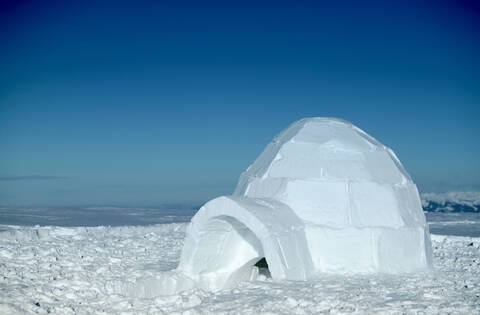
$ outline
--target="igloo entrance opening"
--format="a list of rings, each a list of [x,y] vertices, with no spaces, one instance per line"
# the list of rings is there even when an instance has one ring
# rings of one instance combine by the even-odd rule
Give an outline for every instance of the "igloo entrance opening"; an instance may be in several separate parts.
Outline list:
[[[268,269],[273,279],[306,280],[312,276],[313,266],[304,229],[305,225],[287,205],[272,199],[252,198],[240,196],[223,196],[209,202],[197,213],[187,231],[187,236],[182,253],[180,264],[177,270],[189,277],[201,286],[210,288],[214,290],[226,288],[233,282],[256,280],[260,270],[255,264],[264,258],[268,264]],[[208,281],[207,285],[202,285],[204,281]]]
[[[265,258],[263,258],[256,262],[254,266],[258,268],[259,272],[259,275],[262,275],[268,278],[271,278],[271,274],[269,269],[268,264]]]
[[[232,287],[241,281],[250,281],[256,279],[260,273],[266,277],[270,277],[270,272],[266,263],[263,247],[261,242],[254,232],[241,222],[235,218],[230,216],[217,216],[209,220],[199,231],[199,238],[197,241],[197,249],[193,257],[192,272],[201,276],[198,279],[203,286],[211,289]],[[259,266],[255,265],[260,262]]]

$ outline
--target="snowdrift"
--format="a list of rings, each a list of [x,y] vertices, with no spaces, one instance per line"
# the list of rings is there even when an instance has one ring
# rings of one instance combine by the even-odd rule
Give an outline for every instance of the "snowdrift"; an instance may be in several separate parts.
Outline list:
[[[346,273],[385,272],[389,273],[408,272],[429,268],[432,264],[432,253],[430,236],[416,186],[392,150],[350,123],[342,120],[329,118],[307,118],[294,123],[283,131],[269,144],[253,164],[242,174],[233,195],[219,197],[206,203],[193,218],[187,230],[187,235],[177,271],[203,288],[215,290],[231,287],[240,281],[255,279],[259,271],[255,265],[262,257],[266,259],[272,278],[280,280],[306,280],[314,278],[323,272]]]

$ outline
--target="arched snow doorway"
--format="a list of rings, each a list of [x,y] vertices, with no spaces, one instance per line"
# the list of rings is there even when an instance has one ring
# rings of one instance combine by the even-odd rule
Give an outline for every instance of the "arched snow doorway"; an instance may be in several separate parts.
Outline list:
[[[207,223],[201,227],[199,231],[200,235],[197,246],[203,250],[198,250],[195,254],[192,272],[201,275],[200,281],[203,287],[215,289],[220,287],[225,288],[232,286],[240,281],[253,280],[258,274],[258,268],[254,268],[255,264],[264,257],[264,252],[261,241],[258,238],[251,230],[242,223],[233,217],[224,215],[210,218]]]
[[[233,197],[219,197],[209,202],[197,213],[187,231],[187,237],[178,269],[196,281],[200,287],[213,290],[231,287],[240,281],[255,279],[258,274],[258,269],[254,265],[265,257],[269,271],[273,279],[281,279],[304,280],[310,277],[313,268],[303,229],[303,224],[288,206],[273,200],[257,199],[231,196]]]

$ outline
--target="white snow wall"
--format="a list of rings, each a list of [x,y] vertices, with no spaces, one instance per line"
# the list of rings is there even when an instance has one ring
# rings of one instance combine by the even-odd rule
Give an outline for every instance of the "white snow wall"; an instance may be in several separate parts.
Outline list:
[[[198,282],[203,288],[218,289],[229,287],[242,280],[254,279],[258,270],[253,265],[265,256],[273,279],[306,280],[316,276],[321,272],[403,272],[429,268],[432,263],[430,237],[416,186],[392,150],[386,147],[360,129],[345,121],[331,118],[307,118],[292,124],[275,138],[257,159],[241,176],[233,196],[225,196],[214,199],[203,206],[194,217],[187,231],[187,236],[178,270]]]

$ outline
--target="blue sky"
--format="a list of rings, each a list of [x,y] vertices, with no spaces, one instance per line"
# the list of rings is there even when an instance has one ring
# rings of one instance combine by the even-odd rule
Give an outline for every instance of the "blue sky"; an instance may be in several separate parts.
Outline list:
[[[88,205],[156,206],[164,204],[197,205],[215,196],[231,193],[241,172],[256,158],[273,136],[293,121],[309,116],[332,116],[349,120],[387,145],[393,148],[422,191],[480,190],[480,57],[480,7],[476,1],[404,1],[288,2],[82,1],[78,3],[13,1],[0,5],[0,204],[42,206]]]

